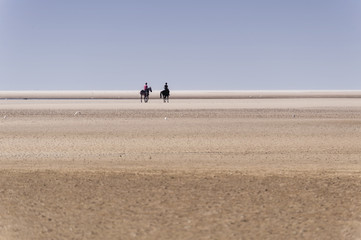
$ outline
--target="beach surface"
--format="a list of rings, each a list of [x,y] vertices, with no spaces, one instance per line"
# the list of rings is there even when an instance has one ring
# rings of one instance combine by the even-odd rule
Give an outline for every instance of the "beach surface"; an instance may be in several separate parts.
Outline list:
[[[310,96],[224,99],[215,97],[170,99],[169,104],[153,97],[146,104],[134,99],[60,99],[0,100],[0,239],[361,239],[361,98],[346,94],[344,95]]]

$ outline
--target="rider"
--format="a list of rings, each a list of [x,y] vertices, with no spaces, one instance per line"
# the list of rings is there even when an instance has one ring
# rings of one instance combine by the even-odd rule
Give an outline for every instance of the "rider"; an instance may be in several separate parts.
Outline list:
[[[168,92],[169,94],[169,90],[167,82],[166,82],[164,86],[164,90]]]
[[[147,82],[146,82],[144,86],[144,90],[147,96],[148,94],[149,96],[149,90]]]

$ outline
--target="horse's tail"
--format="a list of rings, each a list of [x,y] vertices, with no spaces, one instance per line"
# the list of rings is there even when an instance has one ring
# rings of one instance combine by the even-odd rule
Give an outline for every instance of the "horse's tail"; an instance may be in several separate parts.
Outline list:
[[[160,98],[162,98],[162,90],[160,93]]]

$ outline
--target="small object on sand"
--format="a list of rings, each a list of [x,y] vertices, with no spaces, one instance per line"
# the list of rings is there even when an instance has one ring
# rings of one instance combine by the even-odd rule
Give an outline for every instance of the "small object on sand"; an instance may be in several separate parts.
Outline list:
[[[163,118],[166,120],[167,120],[167,117]]]
[[[293,115],[293,118],[297,117],[295,116],[297,115]]]
[[[7,115],[6,115],[2,118],[5,119],[7,118]]]
[[[80,116],[81,112],[77,111],[78,112],[75,112],[74,116],[75,116],[79,114]]]

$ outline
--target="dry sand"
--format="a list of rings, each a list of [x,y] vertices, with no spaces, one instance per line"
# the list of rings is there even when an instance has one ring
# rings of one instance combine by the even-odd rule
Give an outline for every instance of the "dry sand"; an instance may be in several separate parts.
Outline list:
[[[152,99],[146,104],[131,100],[0,100],[0,239],[361,239],[361,98],[310,98],[280,99],[265,99],[176,99],[165,105],[160,99]]]

